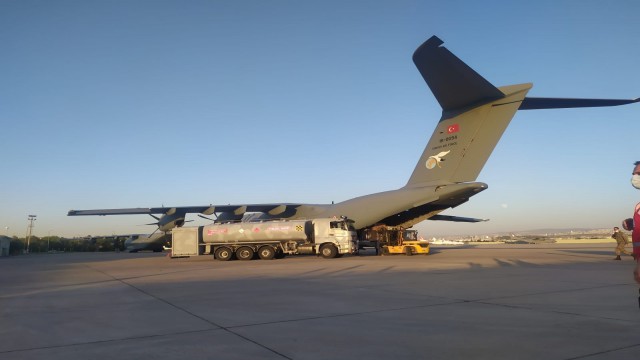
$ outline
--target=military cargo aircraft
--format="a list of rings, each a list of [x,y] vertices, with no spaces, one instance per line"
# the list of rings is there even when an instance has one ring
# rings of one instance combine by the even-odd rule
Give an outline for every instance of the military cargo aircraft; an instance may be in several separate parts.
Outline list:
[[[85,210],[70,210],[68,216],[148,214],[157,219],[158,230],[165,232],[184,225],[186,215],[192,213],[216,217],[215,222],[242,221],[254,221],[279,218],[304,219],[323,217],[345,216],[354,221],[354,227],[360,231],[376,225],[399,226],[408,228],[424,220],[439,220],[469,222],[477,222],[483,220],[455,216],[439,215],[443,211],[466,202],[472,196],[487,189],[487,183],[475,182],[480,172],[517,110],[612,106],[639,102],[640,98],[628,100],[595,99],[544,98],[526,97],[527,93],[533,86],[529,83],[496,87],[442,46],[443,41],[434,35],[421,45],[413,55],[413,61],[442,108],[442,115],[416,166],[406,185],[399,189],[362,196],[334,204],[314,204],[292,203],[217,205]]]

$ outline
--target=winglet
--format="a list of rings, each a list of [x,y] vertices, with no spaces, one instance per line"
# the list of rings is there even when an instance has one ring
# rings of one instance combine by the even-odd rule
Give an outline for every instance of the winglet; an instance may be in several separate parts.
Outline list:
[[[444,47],[440,45],[444,42],[436,36],[432,36],[419,47],[413,54],[413,61],[437,100],[444,112],[472,107],[479,106],[504,97],[503,93]]]

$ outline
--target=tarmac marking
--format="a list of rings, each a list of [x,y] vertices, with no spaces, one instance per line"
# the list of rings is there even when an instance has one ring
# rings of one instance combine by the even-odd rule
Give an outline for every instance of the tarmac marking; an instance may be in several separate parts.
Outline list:
[[[446,303],[435,304],[417,305],[404,307],[390,308],[377,310],[373,310],[357,312],[327,315],[294,319],[282,320],[248,324],[231,326],[227,327],[230,329],[241,328],[247,328],[251,327],[284,323],[288,323],[304,321],[334,318],[354,316],[388,312],[419,309],[439,306],[457,304],[469,302],[465,300],[453,300]]]
[[[167,333],[163,334],[159,334],[136,336],[121,338],[117,338],[105,340],[100,340],[77,343],[64,344],[58,345],[53,345],[38,347],[0,351],[0,354],[17,353],[22,352],[52,349],[73,347],[89,345],[100,344],[132,340],[148,339],[152,338],[168,336],[190,334],[207,332],[212,331],[219,331],[223,329],[206,329],[204,330],[194,330],[188,331]]]
[[[585,355],[583,355],[566,359],[567,360],[571,360],[582,359],[600,355],[612,353],[622,350],[631,349],[638,347],[640,347],[640,344],[634,344],[636,345],[632,345],[624,347],[602,351]]]
[[[100,281],[64,285],[61,285],[44,289],[31,290],[18,293],[9,294],[5,295],[0,295],[0,299],[5,299],[17,297],[33,295],[52,292],[61,291],[70,289],[79,288],[95,285],[108,283],[116,281],[114,280],[102,280]]]
[[[385,273],[390,271],[396,268],[396,266],[389,266],[384,268],[376,271],[379,273]]]
[[[321,274],[319,274],[323,276],[330,275],[339,274],[344,272],[348,272],[350,270],[354,270],[363,267],[363,265],[357,265],[353,266],[339,269],[333,271],[329,271]]]
[[[115,278],[109,274],[101,270],[93,268],[85,264],[85,266],[89,268],[113,279],[140,292],[154,299],[164,303],[195,318],[196,318],[213,326],[241,338],[269,351],[286,359],[292,359],[285,355],[263,344],[257,342],[243,335],[237,333],[233,331],[228,327],[223,326],[193,313],[177,305],[162,298],[156,296],[124,280]],[[210,331],[210,329],[205,330],[193,331],[195,332]]]
[[[501,304],[491,302],[491,300],[496,300],[514,298],[520,298],[530,296],[544,295],[577,292],[589,290],[622,287],[620,286],[626,287],[629,285],[625,283],[626,284],[617,284],[597,286],[583,288],[562,290],[550,291],[525,294],[506,296],[483,299],[471,300],[467,300],[470,302],[496,306],[508,308],[523,309],[568,315],[594,319],[609,320],[628,322],[636,323],[637,319],[630,319],[628,320],[624,319],[587,315],[565,311],[551,310],[544,310],[521,305]]]

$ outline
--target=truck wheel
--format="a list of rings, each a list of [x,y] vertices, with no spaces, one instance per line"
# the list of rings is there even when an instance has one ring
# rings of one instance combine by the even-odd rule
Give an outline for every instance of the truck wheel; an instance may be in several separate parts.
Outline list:
[[[233,253],[230,248],[224,247],[220,247],[215,250],[215,258],[221,261],[227,261],[231,259],[233,255]]]
[[[258,254],[261,260],[271,260],[274,258],[276,253],[272,246],[263,246],[258,250]]]
[[[236,257],[240,260],[250,260],[253,258],[254,254],[254,250],[248,246],[244,246],[239,248],[236,251]]]
[[[412,248],[408,246],[407,245],[404,249],[405,254],[408,256],[409,256],[413,255]]]
[[[323,258],[334,258],[337,256],[338,252],[337,248],[334,245],[330,244],[326,244],[328,245],[324,245],[320,248],[320,252]]]

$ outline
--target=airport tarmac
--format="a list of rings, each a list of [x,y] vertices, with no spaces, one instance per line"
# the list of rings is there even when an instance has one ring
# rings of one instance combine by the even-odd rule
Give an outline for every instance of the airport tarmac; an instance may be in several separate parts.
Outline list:
[[[546,244],[542,245],[490,245],[432,248],[432,255],[407,257],[403,255],[378,257],[370,254],[332,259],[303,256],[267,261],[214,261],[209,256],[175,259],[152,253],[60,253],[0,258],[0,359],[437,359],[638,359],[640,351],[640,314],[637,285],[632,280],[632,260],[614,261],[613,244]]]

